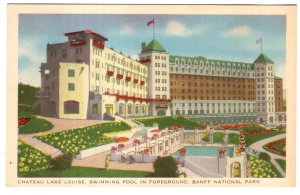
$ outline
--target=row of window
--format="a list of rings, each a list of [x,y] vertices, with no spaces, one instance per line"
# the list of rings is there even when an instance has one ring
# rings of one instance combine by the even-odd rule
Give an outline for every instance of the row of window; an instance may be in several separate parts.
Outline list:
[[[155,75],[161,75],[166,76],[167,75],[167,71],[155,71]]]
[[[232,83],[234,84],[228,83],[227,85],[224,83],[220,84],[222,83],[210,83],[204,82],[206,83],[200,82],[195,82],[194,81],[193,86],[198,86],[198,85],[202,87],[202,86],[211,87],[209,86],[214,87],[224,87],[222,88],[226,87],[241,88],[245,89],[246,87],[247,86],[249,90],[254,88],[254,85],[245,85],[236,84]],[[188,86],[192,86],[192,82],[176,81],[170,81],[170,86],[176,86],[180,85],[185,86],[186,83],[187,85]]]
[[[232,94],[237,95],[235,94],[242,95],[247,95],[245,94],[251,95],[255,95],[255,91],[248,91],[248,93],[245,92],[247,91],[242,91],[230,90],[226,89],[228,90],[222,89],[224,90],[207,90],[209,89],[205,90],[201,89],[202,90],[193,89],[195,90],[189,89],[177,89],[179,90],[171,88],[170,91],[172,93],[179,93],[181,92],[182,94],[187,93],[195,93],[195,94],[199,92],[199,93],[218,94],[222,93],[223,94]]]
[[[166,68],[167,67],[166,63],[160,63],[162,64],[158,63],[155,63],[155,67],[158,68],[162,67],[160,68]]]
[[[167,79],[155,79],[155,83],[167,83]]]
[[[200,115],[207,114],[219,114],[224,113],[228,114],[243,113],[252,113],[256,111],[251,109],[237,110],[236,109],[230,110],[232,109],[227,110],[223,109],[224,110],[214,110],[215,109],[211,110],[179,110],[171,110],[171,113],[173,116],[175,112],[175,115],[195,115],[202,114]]]
[[[208,76],[197,75],[193,75],[177,74],[172,74],[171,72],[170,77],[173,78],[182,78],[183,80],[188,79],[200,80],[215,81],[225,81],[223,82],[227,81],[241,83],[247,82],[251,83],[255,83],[255,79],[251,79],[247,78],[248,79],[243,78],[227,77]]]
[[[196,74],[199,73],[199,74],[214,75],[218,75],[223,76],[221,75],[232,76],[248,76],[248,77],[256,75],[253,73],[255,72],[250,73],[242,72],[234,72],[228,71],[222,70],[224,71],[206,70],[200,69],[200,70],[196,68],[195,69],[187,68],[177,68],[176,66],[175,70],[172,66],[170,69],[171,72],[176,71],[174,72],[186,73],[184,72]]]
[[[155,91],[167,91],[167,87],[155,87]]]
[[[176,100],[255,100],[255,96],[249,97],[233,96],[226,97],[224,96],[205,96],[207,97],[203,96],[172,96],[171,94],[171,99]]]
[[[171,107],[181,106],[183,107],[187,106],[192,107],[190,106],[199,107],[199,105],[202,109],[203,106],[210,107],[210,106],[215,107],[215,106],[217,107],[221,107],[221,106],[225,107],[229,107],[233,106],[234,107],[239,106],[237,107],[245,106],[243,107],[250,106],[248,107],[252,106],[255,107],[255,103],[171,103]]]
[[[242,64],[243,65],[233,63],[232,66],[230,63],[226,64],[222,63],[221,65],[218,61],[216,64],[213,62],[207,61],[204,63],[203,61],[197,62],[199,61],[193,61],[195,62],[189,61],[191,60],[185,61],[183,58],[180,62],[178,59],[175,59],[175,64],[177,65],[181,64],[182,65],[197,65],[209,67],[224,68],[241,69],[246,69],[250,70],[251,69],[250,65]]]

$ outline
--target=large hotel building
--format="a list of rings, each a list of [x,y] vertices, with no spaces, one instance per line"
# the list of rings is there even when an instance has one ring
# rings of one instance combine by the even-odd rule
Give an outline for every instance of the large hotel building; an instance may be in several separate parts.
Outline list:
[[[116,114],[126,117],[138,117],[172,115],[181,115],[189,118],[193,118],[207,124],[259,123],[267,125],[285,124],[286,119],[283,101],[282,79],[274,75],[274,62],[262,53],[253,63],[208,59],[201,56],[193,57],[170,55],[160,43],[154,39],[147,45],[144,41],[141,45],[141,51],[138,61],[105,45],[107,38],[100,34],[90,30],[66,33],[64,34],[68,39],[65,43],[47,44],[47,63],[41,63],[41,89],[38,94],[41,100],[41,115],[75,119],[104,119],[108,116],[112,117]]]

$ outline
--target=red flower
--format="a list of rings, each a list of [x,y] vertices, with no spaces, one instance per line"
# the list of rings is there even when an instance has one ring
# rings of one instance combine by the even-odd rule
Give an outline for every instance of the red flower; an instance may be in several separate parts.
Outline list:
[[[113,71],[109,71],[108,69],[107,74],[107,76],[111,77],[112,75],[113,77],[114,72]]]
[[[118,145],[119,148],[124,148],[126,146],[122,143],[121,143],[119,144]]]
[[[133,144],[139,144],[140,142],[140,140],[136,139],[134,139],[133,142]]]
[[[23,117],[22,118],[18,118],[18,126],[22,126],[28,123],[29,121],[30,123],[31,118],[27,118]]]
[[[117,74],[117,78],[119,79],[123,79],[123,75],[121,74]]]
[[[184,148],[179,149],[178,151],[180,155],[185,155],[186,153],[186,149]]]
[[[117,147],[113,146],[111,149],[111,151],[116,151],[117,149]]]

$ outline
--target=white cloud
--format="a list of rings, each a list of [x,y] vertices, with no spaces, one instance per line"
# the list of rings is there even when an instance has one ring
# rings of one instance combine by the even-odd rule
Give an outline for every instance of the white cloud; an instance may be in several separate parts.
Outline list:
[[[200,33],[204,30],[200,27],[193,28],[189,28],[183,23],[179,21],[175,20],[171,20],[169,21],[168,21],[165,29],[165,33],[168,35],[177,36],[189,36],[193,34]]]
[[[133,31],[132,27],[126,24],[127,25],[123,25],[120,30],[120,34],[125,35],[132,34],[133,32]]]
[[[40,79],[39,68],[37,67],[33,67],[35,68],[29,69],[19,70],[18,77],[19,75],[19,82],[23,83],[24,84],[30,84],[30,85],[38,87],[41,86]]]
[[[245,25],[241,25],[243,26],[238,26],[231,29],[221,34],[225,37],[237,37],[235,36],[243,37],[248,36],[252,33],[252,29],[249,26]]]
[[[26,38],[28,39],[21,39],[20,42],[18,50],[19,54],[19,59],[21,58],[26,59],[19,62],[21,68],[19,68],[19,82],[30,84],[36,86],[40,86],[40,79],[39,68],[41,64],[41,63],[45,61],[45,50],[40,50],[37,45],[38,41],[39,40],[30,39]]]

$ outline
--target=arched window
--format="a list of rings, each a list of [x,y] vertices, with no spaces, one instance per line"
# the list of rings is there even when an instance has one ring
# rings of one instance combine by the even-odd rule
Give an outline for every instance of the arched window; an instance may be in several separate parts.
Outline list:
[[[64,114],[79,114],[79,102],[74,100],[67,100],[69,101],[65,101],[64,104]]]

